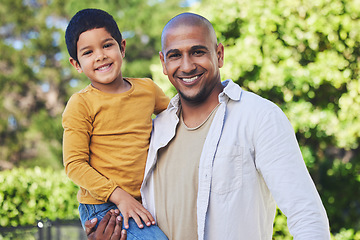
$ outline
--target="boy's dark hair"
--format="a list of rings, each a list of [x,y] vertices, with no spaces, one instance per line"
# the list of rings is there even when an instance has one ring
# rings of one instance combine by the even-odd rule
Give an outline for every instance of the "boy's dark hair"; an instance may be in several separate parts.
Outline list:
[[[110,34],[118,43],[121,49],[122,35],[114,19],[111,15],[104,11],[99,9],[83,9],[78,12],[73,16],[68,25],[65,34],[65,38],[68,51],[70,56],[78,62],[77,51],[77,44],[80,34],[86,31],[99,28],[105,28]]]

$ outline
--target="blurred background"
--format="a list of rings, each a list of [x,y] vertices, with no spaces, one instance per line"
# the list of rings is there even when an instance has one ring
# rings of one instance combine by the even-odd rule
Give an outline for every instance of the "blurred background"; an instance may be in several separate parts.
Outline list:
[[[163,74],[158,55],[162,28],[176,14],[188,11],[203,15],[213,23],[219,41],[225,45],[225,62],[221,72],[223,80],[231,78],[246,90],[254,92],[274,102],[284,110],[294,128],[307,166],[319,192],[328,214],[333,239],[360,239],[360,84],[360,0],[225,0],[90,0],[86,1],[70,0],[1,0],[0,7],[0,239],[41,239],[41,234],[32,233],[18,238],[14,231],[28,227],[39,229],[39,224],[65,222],[76,225],[78,218],[76,195],[77,188],[65,175],[62,163],[62,137],[61,114],[70,96],[90,83],[84,75],[79,75],[69,63],[64,37],[64,32],[71,17],[79,10],[86,8],[99,8],[109,12],[115,19],[127,43],[126,55],[122,75],[130,77],[151,77],[171,98],[176,92]],[[286,218],[278,211],[274,227],[274,239],[292,239],[286,228]]]

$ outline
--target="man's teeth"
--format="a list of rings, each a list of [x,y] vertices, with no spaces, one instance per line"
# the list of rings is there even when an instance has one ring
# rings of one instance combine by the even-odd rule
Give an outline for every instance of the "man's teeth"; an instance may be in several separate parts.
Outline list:
[[[197,76],[190,78],[183,78],[181,79],[185,82],[191,82],[197,79],[199,77]]]

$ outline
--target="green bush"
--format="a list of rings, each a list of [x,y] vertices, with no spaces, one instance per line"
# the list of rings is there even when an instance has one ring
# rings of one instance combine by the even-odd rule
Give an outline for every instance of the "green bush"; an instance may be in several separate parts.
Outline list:
[[[273,239],[276,240],[292,240],[293,238],[289,232],[287,226],[287,219],[285,215],[278,209],[277,208],[273,229]],[[357,232],[353,229],[346,229],[344,228],[340,230],[340,232],[335,234],[335,235],[331,234],[331,240],[360,240],[360,231]]]
[[[64,220],[75,220],[79,218],[78,213],[78,203],[76,197],[78,187],[68,179],[63,170],[44,169],[37,167],[33,169],[27,169],[19,168],[0,172],[0,227],[10,227],[36,225],[37,221],[47,219],[53,221],[57,219]],[[277,210],[274,225],[274,232],[273,239],[290,240],[292,239],[287,227],[287,222],[286,218],[278,208]],[[360,232],[357,232],[352,229],[342,229],[339,233],[332,237],[333,240],[360,240]]]
[[[78,204],[76,197],[78,187],[71,182],[63,171],[54,171],[51,169],[42,169],[37,167],[33,169],[23,169],[21,168],[0,172],[0,227],[4,227],[24,225],[35,225],[38,220],[45,219],[53,220],[60,219],[66,220],[74,219],[78,219],[78,212],[77,208]]]

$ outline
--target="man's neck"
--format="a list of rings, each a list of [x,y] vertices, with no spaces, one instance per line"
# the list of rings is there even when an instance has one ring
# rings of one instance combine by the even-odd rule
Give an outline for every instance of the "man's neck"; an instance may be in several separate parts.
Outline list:
[[[200,103],[195,104],[191,104],[187,102],[180,98],[182,109],[182,114],[183,120],[186,126],[190,128],[193,128],[198,126],[205,121],[214,109],[219,103],[218,96],[222,90],[222,89],[218,91],[216,91],[209,96],[206,100]]]

